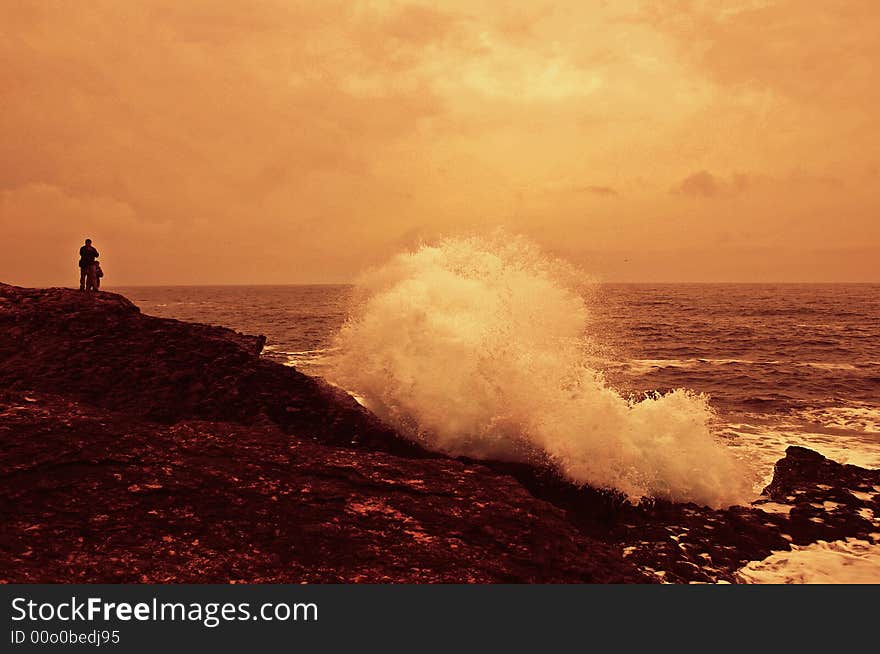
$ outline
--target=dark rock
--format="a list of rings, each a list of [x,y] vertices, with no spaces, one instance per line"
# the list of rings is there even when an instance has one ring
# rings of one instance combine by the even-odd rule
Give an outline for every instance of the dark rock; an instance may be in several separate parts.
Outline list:
[[[0,283],[0,386],[53,393],[148,420],[169,424],[184,419],[215,420],[251,424],[266,414],[287,432],[308,435],[327,443],[350,444],[352,440],[374,449],[413,456],[426,455],[421,448],[387,428],[348,395],[326,383],[259,357],[266,338],[249,336],[224,328],[146,316],[124,297],[111,293],[88,294],[66,289],[24,289]],[[23,339],[11,336],[13,329],[26,333]],[[287,412],[288,405],[300,405],[301,411]]]
[[[791,446],[786,449],[786,456],[775,464],[773,482],[763,491],[771,500],[792,506],[785,528],[795,544],[803,545],[820,540],[830,541],[852,537],[869,540],[871,534],[880,531],[876,518],[880,517],[880,470],[866,470],[857,466],[840,464],[804,447]]]
[[[0,580],[14,583],[96,582],[205,583],[234,581],[256,583],[336,582],[644,582],[643,574],[622,560],[616,549],[583,536],[565,518],[564,512],[530,496],[509,477],[446,459],[407,459],[380,452],[360,451],[293,439],[273,425],[253,426],[191,421],[159,426],[42,393],[26,403],[20,394],[2,393],[0,397],[0,510],[5,528],[0,532]]]

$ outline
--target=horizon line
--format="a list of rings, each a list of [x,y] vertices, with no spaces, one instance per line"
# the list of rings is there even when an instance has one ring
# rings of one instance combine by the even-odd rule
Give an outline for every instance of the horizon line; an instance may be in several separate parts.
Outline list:
[[[840,281],[780,281],[776,280],[762,281],[697,281],[687,280],[665,281],[652,281],[644,280],[634,281],[592,280],[597,285],[654,285],[658,286],[711,285],[729,285],[750,286],[773,285],[803,286],[810,285],[880,285],[880,280]],[[313,286],[356,286],[358,282],[301,281],[303,282],[272,282],[238,283],[207,282],[193,283],[138,283],[106,284],[105,289],[146,288],[191,288],[204,287],[227,288]],[[49,288],[76,289],[76,284],[56,284],[28,285],[0,280],[0,283],[25,288]]]
[[[751,285],[755,286],[766,285],[880,285],[880,280],[872,281],[779,281],[775,280],[763,281],[697,281],[687,280],[665,281],[652,281],[646,280],[628,281],[600,280],[594,282],[598,285]],[[196,283],[139,283],[107,284],[104,288],[108,289],[117,288],[160,288],[225,287],[229,288],[260,287],[313,286],[356,286],[358,282],[344,282],[305,281],[301,282],[278,282],[232,283],[204,282]],[[30,288],[76,288],[72,283],[65,285],[54,285],[34,286]]]

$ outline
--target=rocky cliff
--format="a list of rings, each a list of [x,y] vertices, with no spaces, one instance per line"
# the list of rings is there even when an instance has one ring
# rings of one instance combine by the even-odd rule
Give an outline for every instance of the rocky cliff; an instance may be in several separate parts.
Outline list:
[[[624,582],[733,580],[739,566],[797,544],[877,533],[879,472],[837,464],[803,448],[789,448],[764,496],[752,506],[715,511],[703,507],[656,502],[634,507],[613,494],[569,486],[548,471],[518,465],[450,459],[427,452],[397,435],[340,390],[259,356],[265,340],[226,329],[145,316],[125,298],[111,293],[89,295],[65,289],[27,289],[0,284],[0,519],[0,580],[14,582]]]

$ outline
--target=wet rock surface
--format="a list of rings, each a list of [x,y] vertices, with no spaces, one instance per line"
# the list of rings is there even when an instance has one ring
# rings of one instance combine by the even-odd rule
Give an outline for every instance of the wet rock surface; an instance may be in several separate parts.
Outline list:
[[[487,463],[495,469],[507,471],[535,496],[565,510],[567,518],[585,534],[609,544],[617,544],[626,559],[659,580],[672,583],[736,581],[736,571],[750,561],[762,560],[776,551],[789,551],[792,545],[856,538],[870,542],[880,542],[880,471],[840,464],[802,447],[790,446],[775,466],[773,481],[750,506],[737,506],[718,510],[690,503],[681,504],[658,500],[633,505],[617,494],[588,488],[575,488],[550,472],[513,464]]]
[[[823,540],[880,537],[880,472],[841,465],[803,448],[791,447],[777,464],[773,481],[754,505],[720,510],[658,501],[632,506],[614,493],[570,486],[547,471],[523,465],[450,459],[429,453],[398,436],[339,389],[258,356],[265,340],[220,328],[145,316],[125,298],[111,293],[92,295],[64,289],[29,289],[0,285],[0,519],[0,580],[11,582],[653,582],[733,581],[737,568],[791,546]]]
[[[0,502],[4,528],[0,534],[0,579],[9,582],[297,583],[311,582],[593,582],[641,580],[641,574],[612,547],[582,536],[562,511],[533,498],[511,478],[447,459],[410,459],[382,453],[329,446],[293,438],[272,424],[245,426],[228,423],[185,421],[170,425],[142,422],[49,395],[5,393],[0,398],[0,474],[3,480]]]

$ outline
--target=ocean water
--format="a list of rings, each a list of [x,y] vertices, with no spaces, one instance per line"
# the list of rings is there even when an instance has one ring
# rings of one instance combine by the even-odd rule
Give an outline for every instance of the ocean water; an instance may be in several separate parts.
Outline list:
[[[714,428],[732,447],[744,449],[767,481],[775,461],[789,444],[805,445],[841,461],[880,469],[880,286],[867,284],[801,285],[678,284],[674,285],[601,284],[591,289],[590,328],[597,346],[592,360],[619,392],[635,395],[684,387],[707,395],[718,416]],[[289,286],[245,286],[107,287],[130,298],[147,314],[226,326],[243,332],[267,335],[266,357],[313,375],[324,375],[336,336],[352,309],[354,286],[341,285],[293,285]]]
[[[772,477],[773,466],[789,445],[804,445],[840,462],[880,469],[880,285],[599,284],[525,246],[461,241],[403,254],[353,285],[147,287],[107,288],[125,294],[147,314],[226,326],[243,332],[267,335],[266,357],[337,384],[405,434],[434,449],[452,454],[548,462],[574,482],[616,488],[633,498],[657,496],[718,506],[753,501]],[[880,522],[873,542],[849,540],[795,548],[746,565],[737,576],[744,583],[880,582]]]

